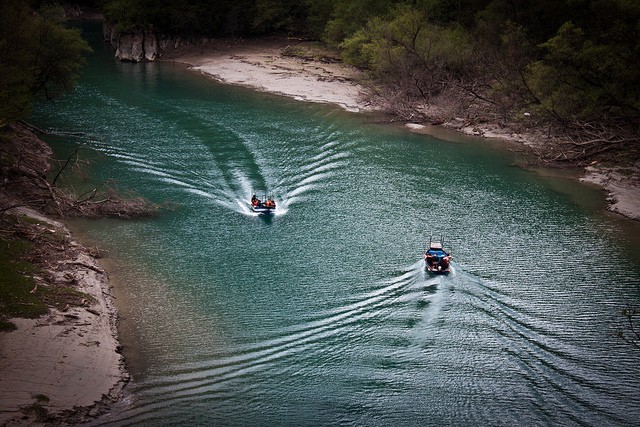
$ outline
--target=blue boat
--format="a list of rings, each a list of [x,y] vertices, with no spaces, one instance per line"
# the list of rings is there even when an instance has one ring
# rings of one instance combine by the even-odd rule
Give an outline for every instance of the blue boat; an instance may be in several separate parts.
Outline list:
[[[427,270],[432,273],[439,274],[445,274],[450,272],[450,261],[452,257],[443,247],[442,241],[438,242],[434,242],[430,241],[428,249],[425,251],[424,256]]]

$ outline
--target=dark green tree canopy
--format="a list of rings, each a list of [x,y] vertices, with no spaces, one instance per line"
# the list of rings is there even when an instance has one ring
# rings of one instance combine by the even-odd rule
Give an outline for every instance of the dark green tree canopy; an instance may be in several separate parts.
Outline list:
[[[90,49],[77,30],[63,28],[60,23],[64,16],[64,11],[56,6],[42,5],[37,11],[23,0],[3,0],[0,4],[0,127],[25,117],[29,112],[32,100],[39,96],[50,99],[73,87],[75,79],[84,64],[84,56]]]
[[[322,40],[341,50],[346,61],[364,69],[380,84],[405,97],[427,102],[449,89],[463,90],[499,110],[505,117],[529,109],[558,122],[603,120],[623,124],[637,134],[640,129],[640,2],[635,0],[240,0],[81,0],[79,4],[102,8],[108,21],[122,31],[145,28],[169,35],[202,37],[245,36],[275,33]],[[78,33],[59,26],[57,9],[45,1],[5,0],[0,3],[0,81],[2,98],[0,124],[24,116],[33,96],[53,97],[71,86],[82,64],[82,54],[88,50]]]

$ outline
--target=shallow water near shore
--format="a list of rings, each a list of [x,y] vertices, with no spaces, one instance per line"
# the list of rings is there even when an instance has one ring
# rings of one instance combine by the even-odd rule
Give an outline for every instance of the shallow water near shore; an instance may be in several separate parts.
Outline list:
[[[109,179],[154,201],[179,202],[179,208],[149,220],[75,221],[72,227],[105,250],[122,320],[120,331],[133,380],[124,399],[95,424],[116,425],[519,425],[635,425],[639,418],[640,352],[616,337],[622,307],[640,299],[640,265],[629,222],[602,212],[600,191],[572,181],[543,177],[513,166],[515,154],[466,139],[448,142],[369,122],[366,116],[349,114],[329,106],[308,104],[219,84],[175,64],[117,64],[97,37],[98,26],[88,26],[95,50],[76,92],[60,101],[37,109],[33,122],[40,127],[87,135],[52,139],[59,157],[65,158],[79,144],[85,144],[80,157],[93,159],[86,186]],[[421,255],[430,236],[443,237],[454,254],[453,273],[434,277],[425,271]],[[247,205],[253,191],[270,193],[279,204],[275,216],[255,216]]]

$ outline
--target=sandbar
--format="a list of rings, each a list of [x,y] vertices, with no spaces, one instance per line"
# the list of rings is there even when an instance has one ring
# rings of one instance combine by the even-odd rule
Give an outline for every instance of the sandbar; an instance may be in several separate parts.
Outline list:
[[[76,421],[82,420],[84,416],[92,417],[100,413],[100,406],[118,399],[122,388],[128,379],[117,337],[117,312],[110,294],[108,275],[83,246],[70,239],[68,255],[52,262],[50,272],[74,283],[74,288],[91,296],[83,306],[68,307],[62,311],[51,308],[48,314],[37,319],[11,319],[18,329],[0,334],[0,425],[33,425],[42,421],[43,416],[34,411],[25,411],[25,407],[45,409],[47,415],[65,420],[67,416]],[[70,238],[70,233],[66,226],[26,208],[19,208],[19,215],[27,216],[38,222],[45,232],[61,233]]]

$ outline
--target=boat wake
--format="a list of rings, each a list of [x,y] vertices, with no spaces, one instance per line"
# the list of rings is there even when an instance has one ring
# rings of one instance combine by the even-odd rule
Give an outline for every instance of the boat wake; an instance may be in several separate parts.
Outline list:
[[[371,290],[359,295],[342,305],[321,311],[303,323],[278,329],[264,340],[238,345],[224,352],[213,353],[197,362],[174,364],[166,367],[161,374],[132,384],[131,395],[127,400],[128,406],[112,412],[118,414],[105,422],[117,425],[147,423],[158,420],[163,410],[181,405],[190,405],[214,399],[223,399],[238,393],[238,387],[260,387],[260,384],[244,385],[244,379],[251,374],[251,378],[259,378],[261,371],[283,374],[292,366],[305,366],[318,363],[331,363],[332,359],[340,356],[344,349],[339,343],[347,339],[352,343],[365,343],[379,333],[377,323],[393,321],[403,307],[418,307],[423,312],[428,305],[414,302],[432,298],[444,277],[432,277],[424,273],[424,264],[421,260],[401,270],[393,277],[381,280]],[[291,363],[291,358],[297,358],[296,363]],[[151,403],[145,404],[148,395]]]
[[[273,142],[267,147],[258,135],[232,133],[226,128],[223,133],[217,128],[217,133],[200,131],[198,135],[185,134],[179,143],[162,143],[162,138],[150,138],[138,145],[125,143],[114,144],[97,139],[89,141],[92,147],[123,164],[132,172],[144,174],[164,189],[188,193],[223,208],[248,216],[256,216],[249,203],[251,196],[257,192],[268,194],[276,200],[277,207],[273,213],[278,216],[287,214],[292,205],[306,201],[311,194],[324,188],[340,169],[348,165],[350,156],[349,144],[344,142],[344,136],[340,131],[328,129],[319,134],[306,136],[305,144],[293,145],[288,140],[279,145]]]

